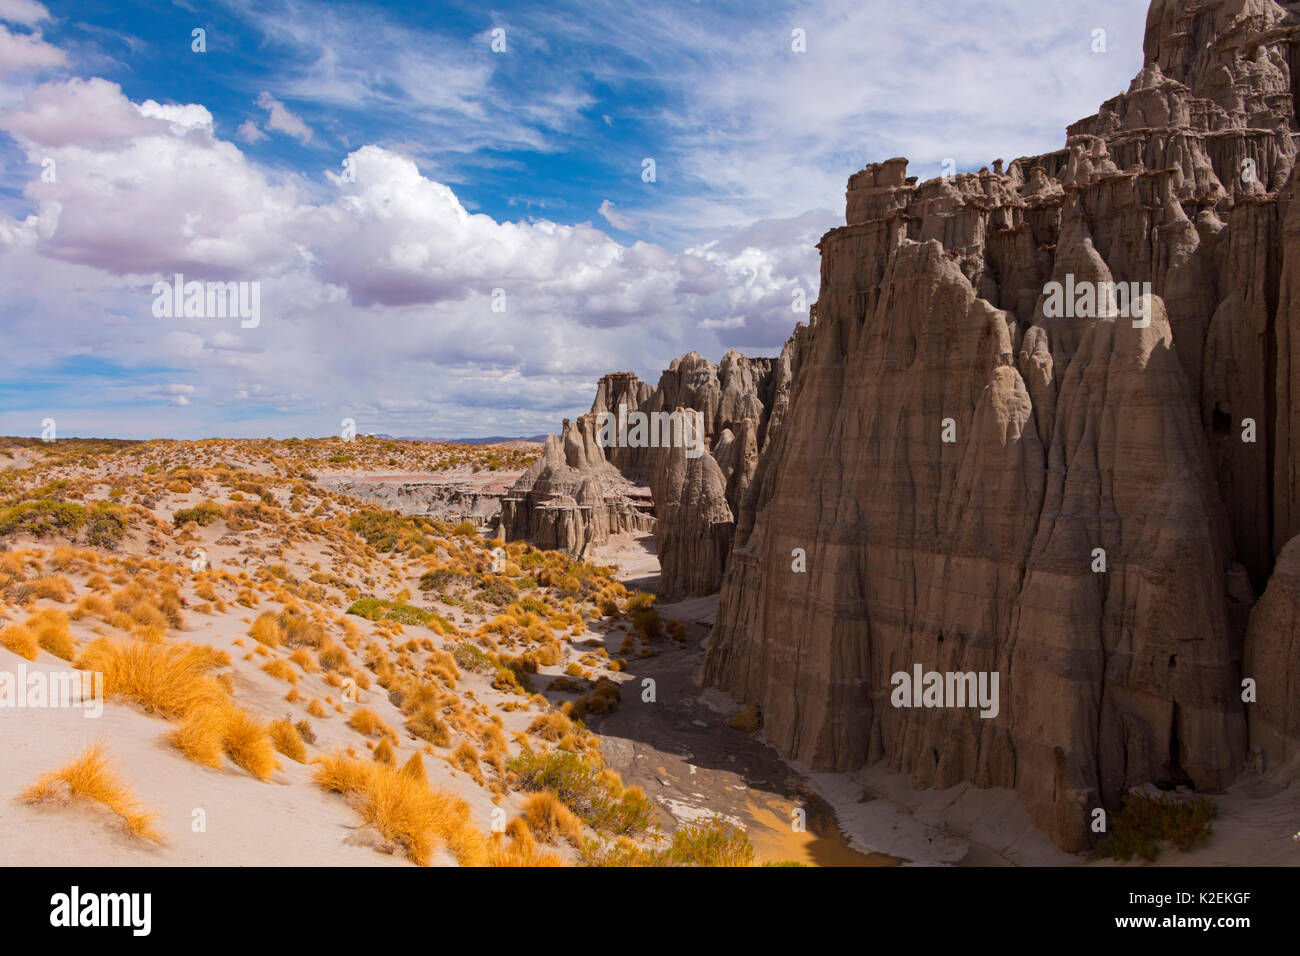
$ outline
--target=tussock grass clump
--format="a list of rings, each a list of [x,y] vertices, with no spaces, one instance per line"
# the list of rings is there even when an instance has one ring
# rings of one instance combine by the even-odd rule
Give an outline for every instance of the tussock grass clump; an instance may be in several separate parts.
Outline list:
[[[1208,841],[1213,819],[1218,816],[1218,805],[1208,798],[1183,799],[1172,797],[1130,793],[1124,797],[1122,810],[1113,817],[1111,835],[1099,844],[1098,849],[1102,856],[1126,861],[1136,855],[1150,862],[1156,859],[1163,844],[1171,845],[1184,852]]]
[[[461,741],[454,750],[450,758],[453,765],[467,773],[482,786],[483,778],[479,765],[479,759],[477,751],[472,744],[467,741]]]
[[[59,603],[67,603],[71,598],[75,590],[67,578],[62,575],[50,575],[34,578],[27,583],[31,596],[38,599],[46,599],[55,601]]]
[[[294,723],[295,728],[304,741],[309,745],[314,745],[317,739],[316,735],[309,721],[304,718]]]
[[[418,737],[427,741],[437,747],[450,747],[451,739],[450,730],[445,722],[441,719],[435,706],[430,704],[424,704],[409,714],[406,723],[407,729]]]
[[[386,764],[364,762],[336,754],[321,758],[314,778],[322,789],[352,797],[354,806],[366,824],[373,827],[387,840],[400,846],[407,857],[418,865],[427,866],[440,843],[448,846],[463,865],[472,864],[486,855],[485,840],[470,824],[470,809],[464,800],[429,786],[421,764],[414,760],[399,771]]]
[[[77,758],[60,769],[44,775],[21,793],[22,802],[36,804],[63,799],[82,799],[102,805],[119,818],[126,833],[136,838],[162,843],[161,834],[153,827],[158,815],[141,807],[130,788],[117,773],[102,743],[97,743],[86,750]]]
[[[318,671],[319,667],[309,651],[306,648],[298,647],[289,655],[289,660],[307,673],[313,673]]]
[[[31,661],[35,660],[39,652],[39,646],[37,635],[27,626],[20,624],[11,624],[0,631],[0,645],[21,657]]]
[[[270,676],[294,684],[298,679],[298,674],[286,660],[276,659],[266,663],[261,669]]]
[[[221,658],[211,648],[188,645],[158,645],[141,642],[101,638],[88,645],[75,663],[78,668],[104,673],[104,694],[124,698],[138,703],[148,711],[170,718],[182,718],[199,706],[226,704],[226,692],[207,672],[221,664]]]
[[[67,614],[57,609],[48,608],[37,612],[27,620],[26,626],[33,631],[41,648],[66,661],[71,661],[76,654],[76,642],[71,635],[69,628],[69,618]]]
[[[564,861],[554,854],[539,852],[535,840],[526,823],[521,818],[514,818],[507,826],[504,834],[494,833],[486,864],[495,867],[550,867],[565,866]]]
[[[97,593],[91,593],[86,595],[79,601],[70,615],[72,620],[79,621],[88,617],[94,617],[107,621],[113,612],[110,602],[102,595]]]
[[[87,646],[74,665],[80,669],[104,673],[104,694],[136,702],[147,711],[182,722],[168,737],[169,743],[189,759],[206,766],[221,767],[221,754],[263,781],[277,767],[267,728],[233,703],[219,679],[210,675],[212,669],[230,664],[226,653],[206,646],[152,644],[141,641],[128,642],[102,638]]]
[[[222,756],[227,756],[237,765],[264,782],[277,767],[270,729],[231,702],[216,704],[204,704],[189,712],[178,727],[168,735],[167,741],[191,761],[218,769],[223,765]]]
[[[572,811],[552,793],[548,791],[541,791],[531,795],[524,804],[523,817],[534,835],[546,842],[552,842],[558,838],[563,838],[576,848],[583,844],[583,832],[582,823]]]
[[[287,719],[280,719],[271,722],[268,727],[269,735],[275,750],[298,763],[305,763],[307,756],[306,744],[297,727]]]
[[[232,707],[228,709],[222,744],[223,750],[235,764],[264,782],[278,766],[267,726],[241,709]]]
[[[340,669],[347,661],[347,649],[330,639],[326,639],[319,649],[318,656],[318,663],[321,669],[328,671],[334,671]]]
[[[381,734],[396,740],[398,735],[376,714],[367,708],[358,708],[351,716],[348,721],[348,725],[358,732],[366,736]]]
[[[537,736],[549,741],[558,741],[575,730],[574,723],[570,718],[559,712],[552,712],[536,717],[528,728],[527,733]]]
[[[226,721],[226,707],[216,704],[203,704],[192,709],[182,720],[180,725],[168,735],[167,741],[188,759],[199,764],[219,769],[223,766],[223,740]]]
[[[264,611],[254,620],[249,633],[251,637],[260,644],[277,649],[283,642],[283,636],[277,616],[269,611]]]

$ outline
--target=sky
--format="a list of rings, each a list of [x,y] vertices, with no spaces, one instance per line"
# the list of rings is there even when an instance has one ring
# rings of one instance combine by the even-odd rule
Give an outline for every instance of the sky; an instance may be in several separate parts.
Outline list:
[[[1145,0],[1079,0],[1073,3],[840,0],[765,3],[694,0],[579,0],[542,3],[360,3],[289,0],[178,2],[0,0],[0,434],[38,437],[50,417],[59,436],[150,438],[327,436],[352,418],[358,433],[448,437],[542,434],[589,409],[597,379],[607,371],[634,371],[653,384],[674,357],[693,350],[717,362],[728,349],[775,356],[818,289],[818,238],[843,222],[845,180],[868,163],[906,155],[910,174],[932,179],[950,159],[960,172],[1064,147],[1066,127],[1124,89],[1141,66]],[[178,275],[201,290],[241,289],[248,307],[241,318],[196,295],[189,313],[170,291]]]

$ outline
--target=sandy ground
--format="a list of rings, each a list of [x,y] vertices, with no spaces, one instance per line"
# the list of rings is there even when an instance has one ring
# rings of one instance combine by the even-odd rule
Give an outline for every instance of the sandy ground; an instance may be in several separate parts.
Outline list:
[[[600,738],[607,762],[629,783],[641,786],[658,805],[664,830],[718,816],[745,830],[760,862],[795,861],[814,866],[887,866],[900,862],[885,854],[857,852],[839,833],[831,807],[807,783],[759,739],[726,726],[737,706],[716,707],[718,695],[700,691],[696,677],[703,660],[704,644],[716,610],[717,596],[660,606],[661,615],[687,624],[686,643],[679,649],[667,649],[648,659],[629,658],[625,694],[617,712],[588,722]],[[619,568],[618,578],[629,586],[653,591],[659,571],[652,535],[622,534],[593,549],[591,561]],[[802,830],[794,827],[796,809],[805,817]]]

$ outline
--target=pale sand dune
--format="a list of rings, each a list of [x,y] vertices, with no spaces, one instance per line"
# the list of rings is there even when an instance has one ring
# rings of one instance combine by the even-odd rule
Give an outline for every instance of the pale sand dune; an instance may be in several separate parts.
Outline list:
[[[310,769],[281,757],[284,768],[264,784],[229,764],[225,770],[209,769],[188,761],[162,740],[175,725],[111,701],[97,720],[71,709],[5,709],[1,715],[4,744],[3,770],[0,774],[0,865],[198,865],[221,866],[282,865],[411,865],[399,855],[381,855],[365,845],[348,845],[358,832],[356,816],[342,799],[322,792],[310,782]],[[157,826],[167,841],[162,848],[122,835],[114,818],[90,804],[25,806],[16,799],[22,789],[41,775],[62,765],[99,740],[104,740],[119,772],[144,805],[159,812]],[[37,662],[27,662],[27,671],[60,669],[67,666],[43,653]],[[15,671],[22,659],[0,648],[0,670]],[[206,832],[193,832],[192,823],[196,807],[206,812]]]

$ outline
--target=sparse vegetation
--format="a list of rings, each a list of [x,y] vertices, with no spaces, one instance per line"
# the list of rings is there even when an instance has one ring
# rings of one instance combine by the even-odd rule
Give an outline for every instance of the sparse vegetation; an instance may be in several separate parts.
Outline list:
[[[1218,813],[1218,806],[1212,800],[1202,797],[1184,799],[1175,797],[1130,793],[1124,797],[1122,810],[1113,816],[1111,835],[1099,844],[1098,850],[1102,856],[1118,860],[1131,860],[1135,855],[1151,863],[1156,859],[1163,845],[1170,845],[1184,852],[1208,841],[1213,821]]]
[[[158,815],[141,806],[132,791],[115,770],[103,744],[96,743],[67,765],[42,777],[22,792],[21,799],[28,804],[41,804],[56,801],[81,799],[101,805],[118,817],[125,832],[136,838],[161,843],[161,834],[153,827]]]

